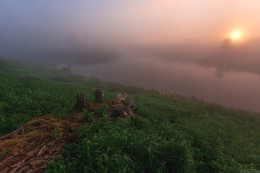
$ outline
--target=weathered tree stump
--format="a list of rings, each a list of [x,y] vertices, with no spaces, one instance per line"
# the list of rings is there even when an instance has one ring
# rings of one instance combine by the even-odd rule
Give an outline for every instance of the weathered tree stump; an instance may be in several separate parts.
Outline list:
[[[96,91],[93,91],[93,90],[89,88],[89,89],[91,92],[95,97],[95,102],[98,103],[103,103],[104,101],[104,90],[96,89]]]
[[[129,117],[133,118],[134,116],[134,115],[133,111],[137,109],[135,108],[134,103],[134,99],[129,99],[127,100],[128,95],[125,93],[123,92],[116,95],[115,100],[110,103],[108,111],[108,116],[115,119],[120,118]]]
[[[121,102],[126,100],[128,96],[125,92],[124,92],[117,94],[118,95],[114,98],[118,101],[122,101]]]
[[[82,112],[87,108],[87,99],[85,94],[79,93],[78,93],[76,97],[77,97],[77,99],[76,106],[75,106],[77,111]]]
[[[135,100],[133,99],[128,99],[125,103],[125,105],[129,107],[132,111],[137,111],[137,108],[135,106]]]
[[[126,99],[128,98],[128,94],[124,92],[117,94],[117,97],[116,95],[115,100],[122,102],[122,103],[133,111],[136,111],[137,109],[134,104],[135,104],[135,103],[134,99]]]
[[[97,89],[95,92],[95,102],[98,103],[103,103],[104,101],[104,90]]]

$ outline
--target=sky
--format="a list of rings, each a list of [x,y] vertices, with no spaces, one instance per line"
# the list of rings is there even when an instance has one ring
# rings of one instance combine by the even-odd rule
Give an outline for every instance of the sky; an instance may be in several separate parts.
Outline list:
[[[0,57],[37,60],[41,62],[55,64],[59,66],[71,64],[73,72],[93,77],[97,77],[104,81],[110,81],[147,88],[152,88],[162,91],[168,91],[187,96],[193,96],[215,103],[234,108],[260,112],[259,104],[260,100],[260,23],[258,17],[260,13],[260,0],[254,0],[139,0],[124,1],[120,0],[101,0],[97,1],[83,0],[72,1],[68,0],[0,0]]]

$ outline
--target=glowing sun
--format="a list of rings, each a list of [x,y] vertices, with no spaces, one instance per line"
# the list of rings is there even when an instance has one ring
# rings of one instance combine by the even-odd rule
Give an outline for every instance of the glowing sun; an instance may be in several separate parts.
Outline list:
[[[233,31],[231,34],[231,39],[234,40],[240,40],[242,36],[242,32],[240,31]]]

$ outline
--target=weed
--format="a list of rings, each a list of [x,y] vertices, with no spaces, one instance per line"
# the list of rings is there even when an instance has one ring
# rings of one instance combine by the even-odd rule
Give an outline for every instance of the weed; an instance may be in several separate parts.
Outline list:
[[[52,133],[53,137],[57,140],[59,140],[63,134],[63,129],[58,126],[57,125]]]
[[[5,148],[1,148],[1,150],[3,153],[7,153],[8,149],[4,147]]]
[[[84,121],[85,119],[87,123],[92,123],[94,120],[94,114],[92,111],[91,114],[88,110],[84,110]]]
[[[106,104],[104,104],[102,105],[95,110],[94,113],[95,117],[100,118],[104,117],[107,113],[108,105]]]

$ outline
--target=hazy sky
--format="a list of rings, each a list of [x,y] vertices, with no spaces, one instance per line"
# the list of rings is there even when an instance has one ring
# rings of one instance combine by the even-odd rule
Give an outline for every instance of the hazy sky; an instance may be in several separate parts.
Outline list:
[[[106,81],[112,81],[149,88],[155,88],[159,90],[166,90],[189,96],[194,95],[209,101],[218,103],[237,108],[241,108],[260,112],[260,55],[260,0],[132,0],[128,1],[118,0],[78,0],[74,1],[68,0],[0,0],[0,56],[7,57],[26,58],[59,64],[72,64],[73,72],[96,77]]]
[[[58,0],[54,1],[50,0],[2,0],[0,3],[0,10],[1,38],[12,37],[16,37],[17,39],[33,35],[34,37],[28,40],[32,42],[39,38],[44,38],[44,41],[50,41],[62,39],[67,39],[65,37],[94,38],[98,41],[116,42],[116,41],[141,43],[139,42],[152,43],[174,43],[189,42],[215,43],[219,42],[228,36],[233,30],[240,29],[244,31],[245,39],[259,36],[260,22],[257,21],[260,14],[260,0],[197,0],[133,0],[129,1],[115,0],[99,0],[97,1],[83,0],[72,1],[68,0]],[[54,34],[57,37],[53,38]]]

